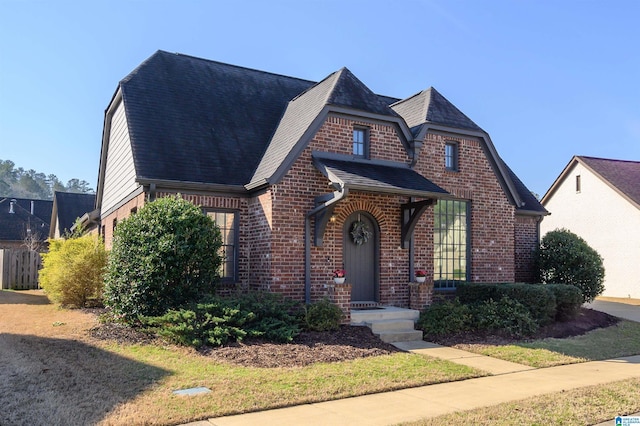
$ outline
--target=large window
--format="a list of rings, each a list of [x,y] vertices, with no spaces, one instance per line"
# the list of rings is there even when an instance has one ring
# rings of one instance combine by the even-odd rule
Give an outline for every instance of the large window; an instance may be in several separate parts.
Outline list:
[[[455,290],[456,283],[467,279],[468,271],[468,255],[469,243],[468,220],[468,203],[463,201],[439,200],[434,209],[434,288]]]
[[[368,157],[368,134],[367,129],[361,128],[355,128],[353,131],[353,154],[360,157]]]
[[[223,280],[235,280],[237,268],[237,212],[229,211],[210,211],[206,214],[213,219],[220,230],[222,238],[222,245],[220,249],[220,253],[222,257],[222,263],[220,269],[220,275]]]

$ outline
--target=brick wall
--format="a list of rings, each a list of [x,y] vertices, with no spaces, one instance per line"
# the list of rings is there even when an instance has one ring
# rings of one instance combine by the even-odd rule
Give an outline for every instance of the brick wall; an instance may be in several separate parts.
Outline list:
[[[511,282],[515,279],[514,260],[515,241],[514,243],[515,208],[509,201],[495,174],[494,170],[486,157],[480,141],[475,138],[468,138],[428,132],[424,140],[419,159],[415,169],[433,182],[455,195],[471,201],[471,281],[492,282]],[[459,151],[458,171],[447,171],[444,166],[444,145],[450,141],[457,142]],[[426,214],[433,215],[433,209]]]
[[[114,222],[116,224],[129,217],[133,213],[131,212],[141,208],[144,204],[146,195],[145,193],[141,193],[111,213],[101,220],[99,233],[103,236],[106,248],[110,250],[113,240]]]
[[[534,282],[534,275],[533,264],[534,260],[534,251],[539,243],[539,237],[538,226],[539,218],[530,216],[516,215],[515,226],[515,280],[518,282]]]

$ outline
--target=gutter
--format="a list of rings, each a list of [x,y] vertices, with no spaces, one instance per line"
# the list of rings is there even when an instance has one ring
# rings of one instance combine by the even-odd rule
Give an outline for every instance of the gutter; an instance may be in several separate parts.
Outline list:
[[[340,184],[338,190],[326,195],[329,199],[323,203],[317,206],[305,215],[305,232],[304,236],[305,256],[305,303],[310,305],[311,299],[311,279],[310,275],[311,269],[311,217],[325,210],[334,204],[343,199],[348,195],[348,190],[344,184]]]

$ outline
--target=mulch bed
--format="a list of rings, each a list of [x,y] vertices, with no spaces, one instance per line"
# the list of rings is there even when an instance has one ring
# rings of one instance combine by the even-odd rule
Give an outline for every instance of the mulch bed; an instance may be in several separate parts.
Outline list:
[[[257,339],[250,339],[241,343],[234,343],[223,347],[201,349],[200,354],[224,362],[250,367],[272,368],[279,367],[301,367],[320,362],[336,362],[400,352],[397,348],[378,339],[368,327],[342,326],[337,332],[304,332],[297,336],[292,343],[282,344],[268,342]],[[616,324],[620,320],[607,314],[589,309],[582,308],[577,318],[571,321],[555,323],[540,330],[534,339],[550,337],[564,338],[583,334],[591,330]],[[121,325],[106,323],[90,330],[91,337],[102,340],[114,340],[122,344],[163,344],[159,338]],[[518,341],[501,336],[483,336],[476,334],[466,334],[438,340],[439,344],[452,345],[471,343],[506,344]]]

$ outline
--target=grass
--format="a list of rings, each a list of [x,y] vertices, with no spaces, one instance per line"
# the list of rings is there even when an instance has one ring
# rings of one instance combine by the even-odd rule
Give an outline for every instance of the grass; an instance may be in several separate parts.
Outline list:
[[[322,401],[436,383],[452,381],[483,375],[472,369],[450,362],[404,353],[360,359],[346,362],[317,364],[300,368],[248,368],[215,362],[191,351],[151,346],[121,346],[111,345],[105,349],[136,362],[168,370],[170,374],[155,384],[153,388],[122,406],[106,420],[104,424],[127,424],[140,420],[140,414],[161,412],[163,420],[170,423],[292,405]],[[172,390],[196,387],[203,386],[213,390],[209,394],[186,398],[173,395]]]
[[[465,345],[464,349],[485,355],[538,368],[574,363],[607,359],[640,354],[640,323],[623,320],[616,325],[607,328],[594,330],[583,335],[564,339],[551,338],[508,345],[487,345],[481,344]]]
[[[587,387],[564,392],[553,393],[545,395],[483,408],[449,414],[410,423],[402,423],[407,426],[454,425],[460,424],[489,425],[575,425],[593,424],[608,421],[619,415],[627,415],[640,412],[640,378],[635,378],[602,385]]]

